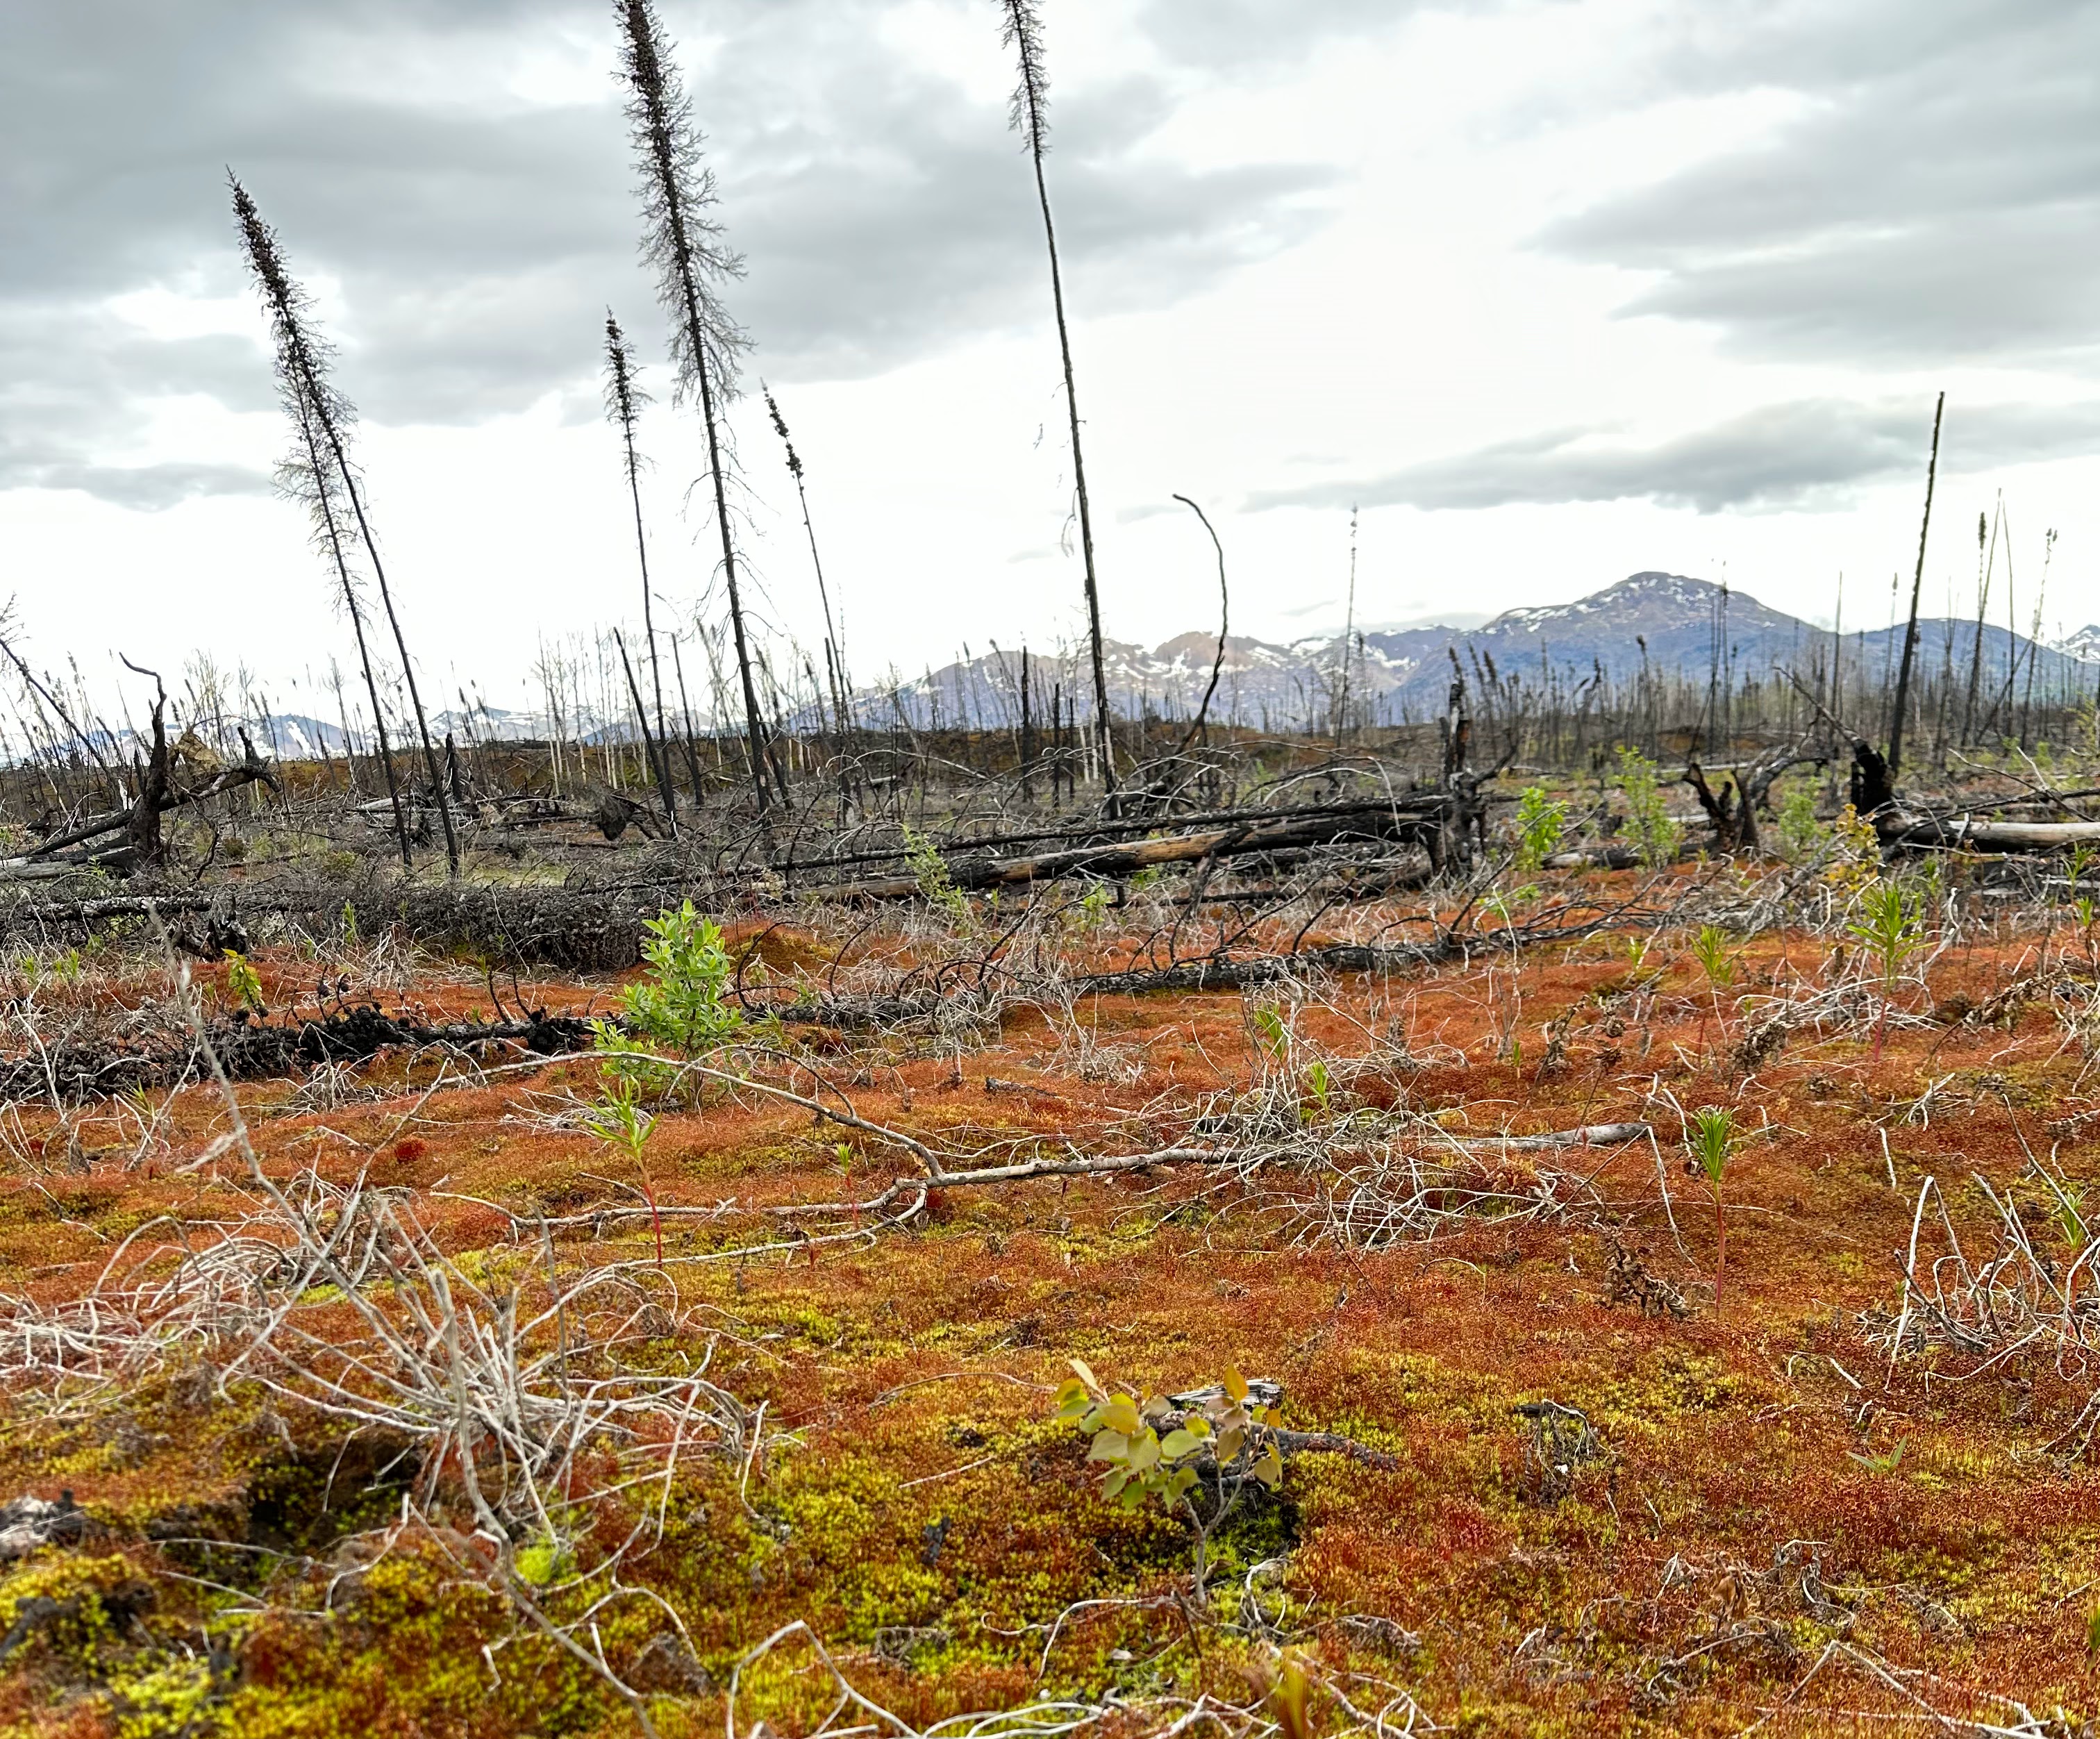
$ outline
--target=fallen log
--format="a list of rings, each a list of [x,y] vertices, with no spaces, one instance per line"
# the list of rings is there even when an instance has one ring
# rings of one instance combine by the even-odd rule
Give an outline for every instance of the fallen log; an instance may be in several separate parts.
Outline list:
[[[1652,1127],[1644,1123],[1625,1123],[1590,1126],[1529,1136],[1454,1137],[1456,1145],[1467,1148],[1489,1148],[1525,1150],[1548,1150],[1582,1146],[1618,1146],[1649,1139]]]
[[[532,1010],[522,1020],[430,1025],[383,1014],[376,1006],[362,1006],[317,1018],[276,1022],[237,1020],[219,1023],[210,1032],[211,1048],[229,1079],[270,1079],[325,1063],[367,1061],[388,1049],[441,1047],[470,1051],[492,1044],[518,1044],[536,1055],[554,1056],[580,1050],[591,1041],[589,1022]],[[0,1102],[33,1098],[77,1100],[112,1096],[135,1088],[163,1087],[208,1075],[210,1065],[201,1046],[187,1036],[174,1043],[132,1052],[116,1052],[83,1042],[59,1045],[42,1055],[0,1061]]]
[[[1977,820],[1953,817],[1898,817],[1884,837],[1895,845],[2018,853],[2062,851],[2082,845],[2100,844],[2100,822],[2049,823]]]
[[[1127,876],[1146,868],[1220,858],[1343,844],[1408,839],[1426,841],[1440,829],[1442,798],[1425,804],[1379,806],[1375,810],[1312,818],[1264,818],[1158,839],[1090,845],[1026,857],[966,858],[946,863],[948,879],[959,891],[982,891],[1081,875],[1111,878]],[[924,891],[918,876],[866,880],[816,890],[839,897],[875,900],[914,898]]]

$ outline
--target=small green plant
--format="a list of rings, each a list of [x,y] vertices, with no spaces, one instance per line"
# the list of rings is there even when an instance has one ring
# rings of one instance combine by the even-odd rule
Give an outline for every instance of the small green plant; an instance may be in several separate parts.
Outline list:
[[[2059,1229],[2074,1258],[2083,1253],[2089,1240],[2090,1234],[2083,1215],[2083,1192],[2077,1185],[2065,1184],[2056,1187],[2054,1193],[2058,1198],[2057,1221]]]
[[[1883,881],[1866,889],[1860,897],[1861,914],[1848,925],[1848,932],[1876,961],[1882,982],[1883,1002],[1877,1026],[1873,1054],[1877,1061],[1883,1051],[1890,1003],[1893,999],[1896,981],[1906,960],[1926,947],[1921,916],[1917,900],[1896,883]]]
[[[1095,882],[1078,903],[1076,907],[1082,926],[1089,929],[1098,928],[1113,903],[1114,891],[1107,882]]]
[[[1829,836],[1829,830],[1816,819],[1813,783],[1805,781],[1792,785],[1782,800],[1777,823],[1777,832],[1782,854],[1790,862],[1798,864],[1813,858]]]
[[[1726,933],[1711,924],[1702,926],[1694,940],[1693,952],[1710,985],[1717,989],[1732,986],[1735,975],[1735,964]]]
[[[668,1050],[686,1057],[707,1054],[734,1038],[743,1025],[741,1014],[729,999],[735,970],[717,926],[686,901],[680,908],[646,922],[642,949],[646,976],[621,993],[621,1022],[593,1022],[596,1047],[609,1073],[627,1081],[667,1086],[677,1073],[671,1066],[650,1060],[649,1053]]]
[[[2100,699],[2089,696],[2073,707],[2067,722],[2072,739],[2085,753],[2100,754]]]
[[[1546,859],[1559,849],[1567,827],[1567,813],[1564,804],[1549,798],[1542,787],[1527,788],[1520,796],[1515,814],[1517,842],[1515,864],[1522,874],[1535,873],[1543,867]]]
[[[1088,1459],[1105,1463],[1104,1494],[1125,1509],[1136,1509],[1149,1498],[1185,1515],[1193,1533],[1193,1585],[1199,1602],[1207,1580],[1208,1542],[1235,1507],[1249,1479],[1273,1491],[1280,1485],[1283,1471],[1280,1451],[1269,1433],[1276,1418],[1237,1370],[1229,1370],[1216,1391],[1181,1406],[1156,1395],[1140,1402],[1132,1395],[1106,1390],[1083,1360],[1073,1359],[1074,1376],[1057,1392],[1056,1419],[1092,1434]],[[1207,1512],[1194,1500],[1207,1472],[1214,1483]]]
[[[229,992],[237,1009],[258,1017],[267,1013],[261,978],[247,956],[230,947],[223,951],[227,967]]]
[[[1331,1114],[1334,1086],[1331,1072],[1325,1061],[1315,1060],[1304,1071],[1304,1079],[1309,1090],[1319,1118],[1324,1119]],[[1301,1107],[1301,1115],[1309,1121],[1313,1114],[1312,1107]]]
[[[1623,947],[1630,973],[1637,974],[1643,969],[1652,939],[1645,935],[1633,935],[1625,938]]]
[[[611,1148],[626,1155],[637,1169],[654,1229],[657,1266],[664,1267],[663,1225],[645,1150],[656,1120],[639,1102],[640,1085],[632,1075],[614,1075],[599,1102],[585,1114],[585,1123],[592,1134]]]
[[[1734,983],[1736,969],[1726,933],[1711,924],[1703,925],[1693,941],[1693,952],[1709,983],[1710,1004],[1715,1023],[1725,1038],[1726,1026],[1719,1001],[1721,991]],[[1702,1010],[1700,1037],[1702,1042],[1705,1014]]]
[[[1905,1438],[1898,1441],[1888,1452],[1877,1454],[1871,1452],[1848,1451],[1849,1457],[1872,1473],[1884,1476],[1893,1474],[1900,1465],[1908,1440]]]
[[[1628,806],[1628,832],[1644,867],[1657,871],[1674,862],[1682,841],[1682,826],[1668,814],[1657,766],[1634,749],[1622,747],[1619,752],[1619,783]]]
[[[955,887],[945,859],[931,839],[905,824],[902,828],[907,863],[923,898],[955,925],[964,926],[970,920],[970,910],[967,897]]]
[[[1273,1061],[1281,1064],[1287,1060],[1291,1048],[1292,1035],[1290,1026],[1275,1004],[1261,1004],[1252,1009],[1251,1018],[1256,1034],[1264,1048]]]
[[[1830,828],[1833,850],[1824,873],[1834,887],[1847,894],[1862,894],[1877,885],[1882,877],[1882,850],[1875,827],[1847,802]]]
[[[1716,1217],[1717,1243],[1715,1279],[1715,1308],[1717,1317],[1721,1313],[1725,1270],[1726,1228],[1723,1189],[1727,1167],[1738,1141],[1738,1132],[1733,1112],[1724,1107],[1707,1107],[1694,1112],[1687,1136],[1692,1163],[1705,1175],[1710,1189]]]

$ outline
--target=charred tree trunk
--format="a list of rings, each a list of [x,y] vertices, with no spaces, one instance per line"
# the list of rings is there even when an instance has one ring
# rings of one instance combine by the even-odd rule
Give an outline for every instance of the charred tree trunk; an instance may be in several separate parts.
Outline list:
[[[1929,463],[1927,486],[1912,590],[1893,708],[1884,784],[1889,783],[1900,771],[1902,744],[1912,673],[1918,638],[1917,621],[1945,396],[1942,391],[1937,401]]]

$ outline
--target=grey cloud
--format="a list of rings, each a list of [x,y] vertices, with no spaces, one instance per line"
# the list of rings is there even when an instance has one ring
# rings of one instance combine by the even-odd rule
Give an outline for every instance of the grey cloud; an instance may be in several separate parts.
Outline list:
[[[267,495],[272,492],[271,479],[254,468],[204,463],[166,462],[135,467],[55,463],[33,470],[23,480],[37,487],[59,490],[79,489],[117,505],[143,511],[161,511],[186,501],[205,496]]]
[[[777,173],[761,170],[736,196],[749,217],[735,229],[749,256],[749,285],[738,298],[764,348],[767,369],[785,378],[865,374],[966,333],[1041,324],[1047,313],[1048,280],[1028,162],[984,112],[924,105],[914,135],[885,125],[880,152],[806,157]],[[1269,254],[1306,234],[1323,218],[1315,197],[1333,179],[1326,170],[1261,166],[1200,173],[1144,160],[1142,139],[1167,113],[1162,92],[1136,81],[1088,100],[1059,105],[1050,186],[1074,304],[1095,314],[1164,305],[1197,290],[1234,265]]]
[[[1140,26],[1177,62],[1238,68],[1293,60],[1333,38],[1365,35],[1395,28],[1416,12],[1430,9],[1436,0],[1149,0],[1140,14]]]
[[[271,382],[258,346],[240,339],[214,336],[157,342],[107,314],[54,307],[14,307],[0,300],[0,488],[80,488],[129,506],[157,510],[202,493],[255,493],[267,480],[245,468],[203,464],[129,466],[99,457],[131,440],[126,411],[139,400],[173,395],[210,395],[235,410],[266,409],[272,401]]]
[[[1884,0],[1811,9],[1787,1],[1698,10],[1686,36],[1654,57],[1650,94],[1785,88],[1807,99],[1802,114],[1765,139],[1694,166],[1553,224],[1538,239],[1549,251],[1655,275],[1624,311],[1710,323],[1732,347],[1755,355],[1815,360],[1912,362],[1958,360],[2085,366],[2100,358],[2090,311],[2100,294],[2100,143],[2091,68],[2100,62],[2100,8],[2085,0],[1957,0],[1933,7]]]
[[[1575,428],[1545,431],[1370,477],[1264,492],[1249,499],[1249,508],[1405,505],[1427,510],[1483,509],[1518,503],[1556,504],[1640,499],[1709,514],[1726,510],[1774,510],[1841,505],[1851,488],[1891,477],[1921,475],[1930,436],[1931,406],[1905,402],[1865,404],[1835,400],[1811,400],[1772,405],[1644,448],[1599,441],[1596,430]],[[2100,401],[2062,406],[1950,406],[1947,417],[1942,463],[1962,472],[2100,452]]]
[[[563,107],[453,99],[396,90],[340,67],[342,42],[386,44],[420,66],[468,77],[547,24],[588,38],[611,33],[610,7],[583,0],[375,0],[346,14],[311,0],[110,0],[95,7],[0,8],[0,227],[11,239],[0,293],[0,352],[13,368],[0,403],[47,405],[53,413],[0,442],[0,488],[66,467],[92,484],[144,398],[180,389],[248,405],[269,392],[266,357],[236,341],[157,362],[150,346],[97,312],[108,298],[156,284],[243,293],[222,179],[232,162],[279,229],[295,271],[342,285],[342,386],[374,421],[474,422],[589,377],[608,301],[645,339],[656,323],[637,258],[633,173],[614,86]],[[893,0],[668,0],[667,20],[704,51],[687,55],[689,82],[721,182],[721,217],[751,269],[730,303],[759,343],[758,364],[783,381],[872,373],[983,332],[1048,316],[1030,183],[997,103],[975,104],[886,47],[878,24]],[[1052,180],[1074,298],[1089,313],[1166,305],[1295,240],[1321,220],[1319,171],[1271,168],[1193,172],[1146,149],[1168,106],[1158,82],[1134,80],[1119,90],[1057,97]]]

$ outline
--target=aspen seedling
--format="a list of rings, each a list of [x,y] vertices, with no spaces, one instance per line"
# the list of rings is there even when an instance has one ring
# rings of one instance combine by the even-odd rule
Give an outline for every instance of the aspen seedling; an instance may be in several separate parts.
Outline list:
[[[1133,1395],[1105,1389],[1084,1361],[1073,1359],[1074,1375],[1058,1391],[1056,1419],[1092,1434],[1088,1459],[1104,1463],[1103,1493],[1127,1511],[1150,1498],[1185,1514],[1193,1533],[1193,1593],[1200,1601],[1207,1578],[1207,1542],[1235,1507],[1248,1478],[1273,1491],[1282,1482],[1281,1451],[1266,1431],[1276,1423],[1273,1409],[1257,1398],[1254,1388],[1235,1370],[1229,1370],[1219,1388],[1171,1400],[1156,1395],[1140,1402]],[[1216,1479],[1216,1498],[1207,1521],[1192,1500],[1208,1463]]]

